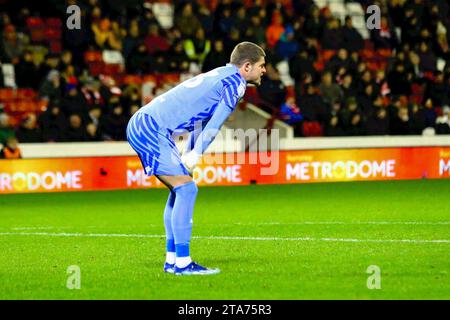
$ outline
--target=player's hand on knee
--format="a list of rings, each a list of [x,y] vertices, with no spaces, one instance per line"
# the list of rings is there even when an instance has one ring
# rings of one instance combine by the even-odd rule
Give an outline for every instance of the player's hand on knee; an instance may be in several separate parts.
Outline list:
[[[190,174],[192,176],[194,168],[195,168],[197,164],[200,157],[201,156],[194,151],[188,151],[190,152],[186,152],[181,155],[181,160],[183,164],[186,168]]]

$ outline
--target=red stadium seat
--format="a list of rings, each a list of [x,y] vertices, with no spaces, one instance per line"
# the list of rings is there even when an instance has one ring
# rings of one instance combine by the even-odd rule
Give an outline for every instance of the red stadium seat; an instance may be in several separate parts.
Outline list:
[[[38,17],[28,17],[26,20],[26,24],[29,28],[42,27],[44,24],[44,22],[42,18]]]
[[[45,24],[49,27],[57,29],[61,29],[62,25],[61,19],[57,18],[48,18],[45,20]]]
[[[302,125],[302,127],[303,135],[306,137],[323,136],[323,130],[319,122],[315,121],[304,121]]]
[[[54,41],[50,42],[50,51],[53,53],[61,53],[62,49],[62,45],[61,41],[57,40],[59,41]]]
[[[286,98],[291,98],[291,97],[295,98],[296,97],[295,90],[294,86],[291,85],[286,87],[287,91],[287,95]]]
[[[100,51],[86,51],[84,54],[84,59],[86,63],[97,62],[103,62],[102,56],[102,52]]]
[[[0,89],[0,101],[4,101],[6,102],[11,101],[15,99],[15,94],[14,89],[6,88],[4,89]]]
[[[62,34],[61,29],[47,27],[44,31],[46,39],[49,41],[54,40],[60,40]]]
[[[315,70],[319,72],[323,71],[324,69],[324,63],[320,61],[315,61],[313,65]]]
[[[87,65],[89,65],[89,70],[91,75],[96,76],[97,76],[100,74],[104,73],[104,69],[105,65],[101,60],[100,62],[94,61],[96,62],[91,62]]]
[[[37,96],[37,92],[35,90],[31,89],[17,89],[16,94],[16,99],[23,101],[31,101],[35,100]]]
[[[336,50],[323,50],[322,53],[322,60],[323,62],[327,62],[329,60],[336,54]]]
[[[378,57],[384,58],[388,58],[391,57],[392,53],[393,52],[389,49],[378,49],[377,52]]]
[[[132,84],[138,85],[142,84],[142,80],[143,80],[141,76],[135,75],[125,75],[122,79],[121,83],[129,85]]]
[[[124,72],[124,66],[120,64],[104,64],[103,71],[104,74],[114,76],[120,74]]]
[[[161,86],[165,84],[178,84],[180,81],[180,75],[177,73],[173,73],[175,74],[162,74],[158,75],[158,85]]]

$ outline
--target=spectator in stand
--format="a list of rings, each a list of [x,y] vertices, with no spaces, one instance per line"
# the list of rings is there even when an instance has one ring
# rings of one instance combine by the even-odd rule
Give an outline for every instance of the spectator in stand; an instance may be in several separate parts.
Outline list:
[[[91,27],[93,32],[96,46],[101,50],[105,49],[116,50],[122,50],[122,44],[118,28],[117,22],[112,22],[107,18],[103,18],[97,22],[94,22]]]
[[[279,12],[275,11],[273,14],[271,23],[266,30],[266,38],[267,44],[269,48],[274,48],[277,43],[278,42],[285,31],[285,29],[283,25],[283,18],[281,14]]]
[[[426,100],[424,106],[425,106],[424,110],[425,126],[427,128],[432,127],[432,129],[435,125],[437,116],[437,113],[432,100],[430,98]]]
[[[206,72],[218,67],[226,65],[229,61],[229,55],[225,53],[224,48],[223,41],[220,39],[216,39],[213,44],[213,48],[208,54],[205,58],[202,68],[202,72]]]
[[[312,84],[306,84],[303,94],[296,86],[296,100],[300,107],[304,120],[309,121],[318,121],[322,124],[326,122],[327,118],[327,108],[322,96],[318,95],[315,88]]]
[[[42,131],[42,136],[43,142],[64,142],[66,139],[65,134],[67,126],[67,119],[61,111],[59,106],[55,104],[51,103],[50,105],[44,113],[42,113],[39,119],[40,127]]]
[[[355,115],[359,115],[359,118],[361,118],[361,111],[359,107],[358,106],[357,101],[354,96],[346,99],[346,101],[343,108],[340,110],[339,115],[342,125],[344,129],[348,135],[356,135],[358,134],[354,134],[353,129],[353,123]],[[361,121],[355,121],[358,125]]]
[[[325,127],[325,136],[344,136],[345,132],[341,124],[340,118],[336,115],[334,115],[329,118]]]
[[[226,38],[225,43],[224,41],[225,52],[230,56],[232,51],[237,44],[241,42],[241,36],[240,32],[236,28],[232,28],[229,35]]]
[[[116,103],[118,104],[113,105],[109,114],[102,118],[101,130],[103,135],[103,140],[109,140],[120,141],[125,140],[125,132],[126,126],[128,122],[128,117],[123,113],[123,109],[120,103]]]
[[[147,50],[147,52],[151,55],[153,55],[157,53],[166,52],[170,49],[170,45],[164,36],[163,37],[160,33],[159,27],[155,24],[153,24],[149,26],[148,33],[144,40]]]
[[[257,15],[252,15],[250,19],[249,25],[247,27],[244,31],[244,39],[247,41],[253,42],[257,44],[261,44],[265,42],[266,40],[265,33],[264,29],[262,25],[261,18]]]
[[[321,94],[323,97],[325,102],[330,106],[334,105],[336,103],[340,103],[344,97],[341,88],[337,84],[333,82],[333,80],[331,72],[327,71],[322,76],[322,81],[319,87]]]
[[[67,118],[72,114],[78,114],[84,118],[82,119],[87,119],[88,115],[87,114],[87,106],[86,102],[84,98],[80,93],[78,88],[76,84],[70,83],[66,85],[65,94],[61,102],[61,110]]]
[[[94,79],[93,77],[88,77],[85,81],[84,87],[83,85],[81,89],[81,94],[82,94],[84,98],[84,102],[88,108],[88,109],[94,107],[92,106],[97,106],[101,109],[105,109],[106,105],[105,106],[105,101],[101,94],[100,93],[100,85],[99,81]]]
[[[71,51],[68,51],[66,50],[62,52],[60,59],[60,63],[59,70],[62,72],[64,72],[64,70],[67,70],[69,66],[73,68],[74,68],[73,73],[73,75],[79,74],[79,70],[77,66],[76,68],[75,65],[73,61],[73,55]]]
[[[167,60],[166,55],[161,52],[154,54],[154,59],[152,59],[150,69],[151,67],[151,73],[158,74],[163,74],[168,73],[169,69],[169,63]]]
[[[83,125],[83,121],[80,115],[76,114],[71,114],[69,118],[69,124],[65,133],[66,141],[71,142],[79,142],[86,141],[87,139],[87,135],[85,127]]]
[[[39,65],[37,78],[38,78],[40,84],[45,81],[50,71],[54,70],[58,70],[60,69],[60,65],[61,63],[59,55],[55,54],[47,54],[44,59],[44,62]]]
[[[285,103],[282,104],[280,110],[279,118],[284,121],[288,124],[294,127],[294,132],[299,132],[300,130],[300,126],[301,122],[303,119],[303,117],[295,101],[295,97],[288,97]]]
[[[377,97],[377,96],[374,92],[373,86],[374,85],[370,84],[364,88],[364,92],[363,93],[358,95],[357,98],[360,110],[365,117],[369,117],[373,112],[373,109],[374,101]]]
[[[182,9],[181,15],[175,17],[174,21],[176,26],[181,32],[184,37],[193,37],[195,33],[198,29],[202,27],[200,22],[196,15],[194,14],[192,4],[187,2]]]
[[[316,77],[316,71],[313,64],[315,62],[308,56],[308,52],[304,49],[300,49],[289,61],[289,71],[290,75],[295,81],[297,83],[304,79],[306,74],[310,75],[314,80]]]
[[[349,68],[350,60],[348,55],[348,51],[344,48],[342,48],[338,50],[338,52],[326,63],[325,68],[326,70],[331,72],[335,77],[341,68],[345,68],[347,71]]]
[[[16,130],[15,135],[19,141],[19,142],[24,143],[35,143],[42,142],[42,135],[40,130],[37,126],[37,119],[35,113],[30,113],[26,115],[21,119],[20,127]]]
[[[424,97],[426,99],[430,98],[435,106],[442,106],[450,104],[450,92],[448,84],[445,83],[444,78],[444,73],[440,71],[436,71],[434,74],[434,80],[428,79]]]
[[[322,37],[323,30],[325,25],[325,20],[321,14],[320,15],[320,11],[318,7],[314,5],[315,6],[311,6],[311,10],[310,15],[306,18],[305,27],[305,34],[309,35],[310,38],[315,39],[321,39]]]
[[[102,141],[102,137],[100,132],[99,131],[99,127],[92,123],[88,123],[86,127],[86,141],[92,142],[101,141]]]
[[[287,90],[283,83],[281,82],[279,73],[275,67],[269,62],[266,67],[267,72],[265,77],[262,78],[261,85],[257,89],[259,95],[262,100],[261,105],[264,110],[271,114],[274,113],[278,113],[278,111],[281,106],[281,104],[285,102],[287,93]]]
[[[366,131],[367,135],[388,135],[389,133],[389,121],[386,109],[382,107],[380,108],[375,109],[371,116],[370,115],[367,122]]]
[[[149,57],[145,43],[142,40],[138,45],[131,53],[126,62],[126,69],[128,73],[141,75],[150,73],[151,67],[151,60],[150,62],[151,57]]]
[[[3,58],[5,62],[14,63],[12,64],[17,64],[25,49],[26,44],[24,39],[17,34],[15,26],[11,24],[9,24],[4,27],[1,41],[0,46],[2,49],[4,56]]]
[[[131,54],[137,47],[141,41],[142,40],[140,34],[139,29],[139,25],[138,20],[134,19],[130,23],[127,34],[124,39],[123,42],[123,49],[122,51],[125,61],[127,61]]]
[[[294,29],[290,26],[285,27],[285,31],[280,38],[276,45],[275,49],[278,55],[282,58],[286,60],[288,60],[292,58],[299,51],[300,47],[300,45],[295,38]]]
[[[173,46],[170,53],[167,58],[168,58],[168,62],[169,72],[182,72],[180,73],[187,72],[189,69],[189,58],[188,58],[184,49],[183,42],[181,41],[177,41]]]
[[[47,100],[53,101],[54,100],[61,100],[62,96],[61,80],[59,71],[55,70],[51,70],[42,84],[39,90],[39,94],[42,99]]]
[[[14,131],[9,122],[9,116],[5,113],[0,113],[0,144],[5,144],[7,139],[10,137],[14,136]]]
[[[434,53],[430,50],[429,45],[425,42],[421,42],[419,46],[419,50],[418,54],[420,58],[419,68],[421,72],[425,73],[426,72],[435,72],[436,70],[437,59]]]
[[[391,132],[389,133],[392,135],[408,135],[413,134],[412,122],[411,121],[409,116],[408,109],[405,107],[401,107],[398,111],[397,115],[392,120]]]
[[[351,17],[346,15],[345,20],[345,24],[342,28],[341,30],[342,40],[342,44],[343,48],[344,48],[351,52],[362,50],[364,47],[364,41],[361,35],[353,26],[353,22]]]
[[[343,96],[346,97],[357,96],[357,90],[353,81],[353,77],[351,73],[348,73],[343,76],[342,83],[340,86],[343,93]]]
[[[397,63],[394,70],[389,73],[387,79],[389,87],[393,96],[407,95],[411,95],[411,84],[405,71],[405,66],[401,63]]]
[[[38,70],[33,60],[33,56],[30,50],[25,50],[23,55],[19,61],[15,66],[15,77],[17,86],[21,88],[28,88],[37,89],[38,85],[38,80],[39,80],[36,76]]]
[[[398,44],[397,36],[394,29],[393,29],[391,24],[386,16],[382,16],[380,23],[380,29],[376,29],[371,30],[371,38],[373,42],[376,49],[395,49]]]
[[[450,117],[449,119],[450,111],[450,107],[445,105],[442,109],[442,115],[438,117],[437,117],[435,126],[436,134],[450,134]]]
[[[226,38],[230,32],[233,27],[233,20],[230,7],[224,7],[223,11],[217,11],[219,14],[217,30],[217,34],[222,38]]]
[[[18,146],[18,140],[13,135],[6,140],[5,146],[0,150],[0,159],[18,159],[22,158],[21,151],[19,147]]]
[[[155,24],[159,27],[161,27],[158,21],[155,16],[151,6],[145,5],[149,3],[148,2],[144,2],[143,7],[139,12],[140,16],[139,17],[139,30],[143,30],[146,31],[148,30],[150,25]]]
[[[233,27],[237,29],[243,35],[249,26],[249,19],[246,14],[246,10],[245,6],[239,6],[234,15],[232,19],[233,19]]]
[[[412,133],[416,135],[421,135],[423,131],[426,127],[426,122],[424,109],[421,105],[414,103],[411,107],[411,112],[412,129]]]
[[[195,35],[193,38],[186,39],[184,42],[184,47],[186,54],[190,61],[195,63],[201,66],[206,57],[211,49],[211,43],[209,39],[206,39],[204,30],[201,27],[196,30]]]
[[[415,44],[418,40],[420,36],[420,27],[419,20],[412,9],[408,8],[405,12],[404,14],[404,18],[401,29],[402,41],[411,45]]]
[[[207,6],[204,4],[200,4],[199,8],[198,9],[198,18],[202,27],[205,31],[206,36],[207,38],[211,38],[213,36],[214,18]]]
[[[340,49],[343,45],[342,41],[341,29],[339,20],[335,18],[333,18],[329,21],[328,21],[324,29],[322,34],[321,41],[320,41],[323,49],[328,50],[336,50]]]

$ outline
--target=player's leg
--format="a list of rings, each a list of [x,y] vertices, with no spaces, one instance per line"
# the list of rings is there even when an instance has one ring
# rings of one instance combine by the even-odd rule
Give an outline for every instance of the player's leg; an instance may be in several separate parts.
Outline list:
[[[175,200],[172,209],[171,229],[166,226],[166,235],[170,229],[173,235],[176,258],[175,259],[175,274],[179,275],[208,274],[214,274],[220,271],[217,269],[208,269],[199,265],[192,261],[190,254],[190,244],[192,232],[193,219],[193,212],[198,190],[197,186],[190,176],[179,176],[157,175],[157,178],[165,184],[171,190],[171,194],[175,194]],[[167,241],[167,248],[171,249],[172,242]]]
[[[166,260],[164,266],[164,271],[168,273],[174,273],[176,258],[175,242],[174,235],[172,227],[172,214],[175,201],[176,197],[176,194],[173,190],[174,186],[177,186],[193,180],[185,177],[187,176],[156,176],[163,184],[167,186],[170,191],[168,199],[165,206],[164,215],[164,222],[166,237]]]

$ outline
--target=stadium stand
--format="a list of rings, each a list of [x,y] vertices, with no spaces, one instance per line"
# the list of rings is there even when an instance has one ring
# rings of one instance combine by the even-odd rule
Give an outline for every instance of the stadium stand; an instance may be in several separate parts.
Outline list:
[[[231,127],[241,123],[259,123],[258,119],[242,121],[237,118],[255,106],[264,113],[264,128],[282,120],[291,127],[295,136],[419,135],[423,133],[450,134],[450,13],[448,0],[343,1],[296,0],[134,1],[69,0],[65,1],[47,0],[38,5],[20,1],[1,0],[0,13],[0,111],[6,115],[0,129],[1,137],[6,137],[8,132],[19,132],[26,121],[28,130],[36,130],[34,135],[19,134],[20,142],[120,140],[125,136],[118,134],[132,114],[155,96],[197,73],[223,64],[236,43],[246,40],[255,42],[265,48],[270,69],[260,88],[249,88]],[[70,4],[81,7],[81,29],[68,30],[66,9]],[[367,7],[374,4],[381,8],[380,29],[366,29]],[[38,120],[29,122],[30,115]]]

